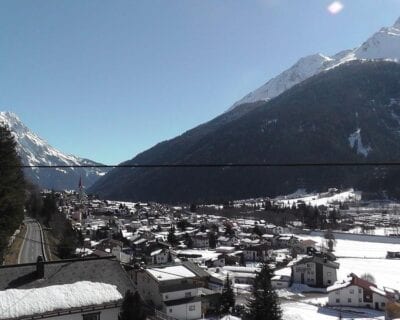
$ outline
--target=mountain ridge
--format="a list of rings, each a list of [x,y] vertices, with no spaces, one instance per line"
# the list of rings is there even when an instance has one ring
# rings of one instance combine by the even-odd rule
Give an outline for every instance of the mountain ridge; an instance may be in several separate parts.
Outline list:
[[[331,56],[327,56],[321,53],[313,54],[299,59],[293,66],[274,77],[233,104],[227,111],[231,111],[245,103],[251,103],[259,101],[266,101],[277,96],[291,87],[320,72],[325,71],[338,66],[341,64],[354,60],[367,59],[389,59],[395,61],[400,61],[400,19],[399,17],[391,27],[385,27],[380,29],[359,46],[353,49],[343,50]]]
[[[91,160],[65,154],[52,146],[47,142],[29,129],[14,112],[0,112],[0,124],[7,126],[11,131],[17,143],[17,151],[23,164],[27,166],[69,166],[92,165],[98,165],[100,164]],[[81,176],[86,186],[89,187],[99,178],[105,174],[107,170],[96,168],[58,168],[54,169],[38,168],[24,169],[25,176],[34,183],[43,188],[58,190],[71,189],[76,189]]]
[[[221,116],[178,137],[161,143],[140,154],[124,164],[172,163],[274,163],[309,162],[314,163],[338,161],[354,162],[375,161],[393,161],[400,158],[400,65],[392,62],[378,61],[353,61],[317,74],[294,86],[280,95],[266,102],[247,105],[251,110],[230,121],[221,122]],[[128,169],[116,168],[95,183],[91,190],[107,198],[119,200],[134,200],[168,202],[196,202],[223,201],[261,196],[272,196],[289,193],[299,188],[311,190],[325,189],[331,187],[358,187],[375,192],[377,186],[385,186],[388,176],[386,168],[330,168],[257,168],[235,169],[231,168],[195,169],[159,169]],[[384,189],[397,190],[390,182]],[[230,111],[238,113],[241,109]]]

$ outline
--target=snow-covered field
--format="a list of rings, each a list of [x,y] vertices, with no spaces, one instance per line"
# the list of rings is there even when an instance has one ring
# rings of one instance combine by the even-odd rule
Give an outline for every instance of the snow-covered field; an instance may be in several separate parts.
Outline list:
[[[335,255],[339,257],[357,257],[362,258],[366,257],[371,258],[385,258],[387,251],[400,251],[400,239],[396,238],[382,237],[371,237],[359,235],[344,235],[336,236]],[[316,241],[320,245],[326,241],[322,237],[312,234],[310,235],[295,235],[301,239],[310,239]]]
[[[349,190],[341,192],[334,194],[324,193],[303,195],[300,197],[279,197],[274,200],[286,207],[290,207],[296,204],[300,201],[308,205],[315,206],[319,206],[324,205],[326,206],[332,203],[344,202],[349,201],[357,201],[361,200],[361,193],[353,190],[354,189],[349,189]]]
[[[360,276],[365,273],[369,273],[376,279],[376,284],[380,287],[386,286],[387,287],[396,289],[400,289],[400,260],[378,259],[362,259],[346,258],[337,259],[340,264],[340,267],[338,271],[338,280],[344,280],[348,274],[352,272]]]
[[[354,273],[360,276],[365,273],[369,273],[374,276],[376,282],[379,287],[385,286],[397,289],[400,289],[400,260],[385,259],[386,251],[400,251],[400,243],[385,243],[386,241],[397,242],[400,240],[386,237],[376,237],[358,236],[350,235],[354,238],[359,240],[337,239],[334,253],[338,258],[340,265],[338,272],[338,280],[344,280],[349,273]],[[299,236],[303,239],[311,239],[321,244],[324,240],[321,236],[310,235],[312,236]],[[367,242],[368,239],[375,241],[381,240],[383,242]]]
[[[283,312],[283,319],[288,320],[334,320],[338,319],[339,315],[339,311],[328,308],[316,306],[304,303],[296,302],[294,303],[285,303],[281,305]],[[373,319],[384,319],[383,313],[372,310],[364,309],[357,309],[345,308],[347,309],[342,311],[342,319],[356,319],[358,320],[375,318]]]

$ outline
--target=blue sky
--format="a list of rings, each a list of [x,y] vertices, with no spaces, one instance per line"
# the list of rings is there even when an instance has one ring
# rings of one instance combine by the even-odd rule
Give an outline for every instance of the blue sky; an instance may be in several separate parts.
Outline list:
[[[171,138],[222,113],[237,100],[291,65],[302,56],[318,52],[329,54],[357,46],[381,27],[391,25],[400,15],[400,0],[342,0],[344,8],[338,15],[331,15],[326,8],[333,0],[161,0],[123,1],[1,0],[0,8],[0,110],[14,111],[32,129],[54,146],[63,151],[109,164],[121,162],[163,140]]]

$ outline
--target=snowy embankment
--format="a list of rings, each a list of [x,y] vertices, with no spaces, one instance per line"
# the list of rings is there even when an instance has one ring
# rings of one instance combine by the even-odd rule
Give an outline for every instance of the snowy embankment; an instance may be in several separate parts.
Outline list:
[[[73,284],[57,285],[40,288],[30,289],[9,289],[4,291],[0,291],[0,319],[4,319],[41,314],[58,310],[62,310],[103,304],[117,301],[123,298],[116,286],[103,283],[97,283],[86,281],[81,281]]]

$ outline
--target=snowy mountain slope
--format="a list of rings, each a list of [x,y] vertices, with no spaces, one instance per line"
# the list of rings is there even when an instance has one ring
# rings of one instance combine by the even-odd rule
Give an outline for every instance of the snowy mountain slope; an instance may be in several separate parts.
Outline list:
[[[0,112],[0,123],[9,127],[13,134],[17,143],[17,150],[24,165],[40,166],[53,165],[59,165],[64,166],[75,165],[95,165],[99,163],[84,159],[71,155],[67,155],[56,149],[50,145],[44,140],[34,133],[27,127],[23,124],[16,114],[9,112]],[[28,178],[42,187],[45,188],[60,190],[65,189],[76,189],[80,176],[82,176],[83,181],[86,186],[92,185],[97,179],[105,174],[107,170],[96,168],[59,168],[55,169],[33,168],[25,171]]]
[[[244,115],[240,113],[231,120],[230,115],[244,109],[238,108],[170,140],[160,143],[123,164],[185,163],[306,163],[383,161],[390,162],[400,158],[400,64],[387,61],[364,61],[356,60],[316,75],[289,89],[274,99],[263,103],[259,102]],[[130,201],[150,201],[174,203],[210,202],[219,203],[223,201],[286,194],[298,189],[319,190],[333,187],[348,188],[352,187],[375,194],[385,190],[389,196],[400,197],[400,189],[397,182],[400,178],[400,172],[392,168],[341,167],[283,168],[214,168],[184,169],[170,168],[166,169],[150,168],[127,170],[116,168],[91,186],[91,191],[107,199]]]
[[[232,110],[245,103],[251,103],[259,101],[266,101],[277,96],[297,84],[323,71],[328,70],[346,62],[358,59],[386,59],[394,61],[400,60],[400,17],[392,27],[383,28],[377,32],[360,46],[354,49],[342,51],[330,57],[322,54],[315,54],[302,58],[293,66],[272,79],[257,89],[251,92],[235,103],[228,111]]]

